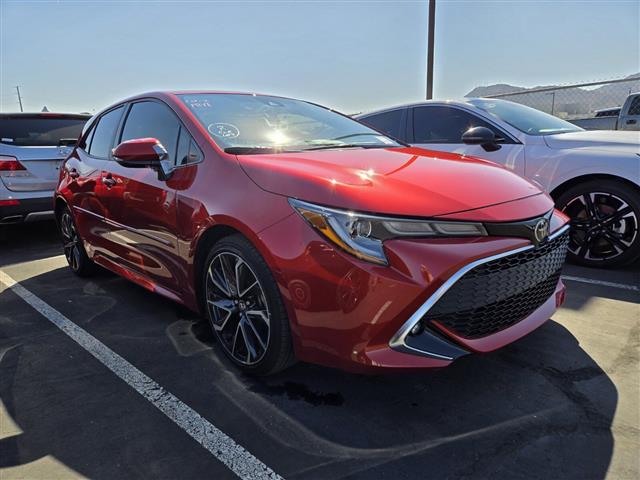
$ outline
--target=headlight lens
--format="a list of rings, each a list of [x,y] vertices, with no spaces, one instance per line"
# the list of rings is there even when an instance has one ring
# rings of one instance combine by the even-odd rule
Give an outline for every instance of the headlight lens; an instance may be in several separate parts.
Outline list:
[[[408,220],[373,216],[319,206],[306,202],[294,199],[289,199],[290,204],[311,226],[336,245],[344,250],[360,259],[384,265],[388,264],[383,247],[383,241],[391,238],[406,237],[439,237],[466,236],[486,236],[487,232],[481,223],[427,221]]]

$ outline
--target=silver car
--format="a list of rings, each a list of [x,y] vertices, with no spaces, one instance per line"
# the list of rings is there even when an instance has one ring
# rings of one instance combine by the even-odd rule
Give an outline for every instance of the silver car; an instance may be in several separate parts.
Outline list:
[[[53,193],[58,180],[60,165],[72,149],[90,115],[78,114],[27,113],[0,114],[0,225],[53,218]]]

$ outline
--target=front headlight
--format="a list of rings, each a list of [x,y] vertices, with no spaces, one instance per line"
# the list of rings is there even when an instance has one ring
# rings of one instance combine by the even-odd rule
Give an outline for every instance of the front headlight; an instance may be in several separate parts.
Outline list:
[[[486,236],[487,232],[482,223],[427,221],[406,219],[388,218],[345,211],[316,205],[306,202],[290,198],[289,202],[296,211],[315,229],[337,246],[360,259],[384,265],[388,264],[383,248],[384,240],[401,237],[431,237]]]

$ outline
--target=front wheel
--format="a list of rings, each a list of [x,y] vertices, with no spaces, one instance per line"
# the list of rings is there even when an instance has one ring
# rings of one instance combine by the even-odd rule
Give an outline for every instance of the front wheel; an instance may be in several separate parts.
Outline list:
[[[219,343],[230,360],[245,372],[263,375],[273,374],[292,364],[294,359],[289,323],[286,311],[275,280],[265,261],[257,250],[247,239],[240,235],[235,235],[225,238],[215,244],[206,261],[202,279],[204,302],[208,318]]]
[[[572,187],[559,196],[556,203],[558,208],[571,218],[571,231],[568,258],[572,263],[593,267],[611,267],[630,264],[640,256],[640,234],[639,230],[640,210],[640,192],[631,186],[616,180],[593,180]]]
[[[81,238],[78,233],[74,220],[68,207],[64,207],[58,218],[58,224],[63,243],[64,254],[71,270],[77,275],[83,277],[89,276],[95,273],[96,267],[95,263],[89,258],[86,252]]]

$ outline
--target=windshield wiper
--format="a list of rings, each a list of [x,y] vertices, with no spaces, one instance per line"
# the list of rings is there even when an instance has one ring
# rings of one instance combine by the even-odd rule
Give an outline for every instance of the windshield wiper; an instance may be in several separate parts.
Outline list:
[[[264,154],[275,153],[285,153],[298,152],[301,150],[286,150],[280,147],[228,147],[224,149],[225,154],[226,153],[237,155]]]
[[[303,149],[303,151],[321,150],[330,149],[353,148],[375,149],[376,148],[392,148],[398,146],[396,145],[368,144],[356,144],[358,143],[348,144],[332,143],[330,144],[324,144],[311,147]]]
[[[333,140],[340,140],[348,138],[350,138],[358,136],[383,136],[383,135],[376,132],[358,132],[360,133],[355,133],[337,137],[330,139]]]

